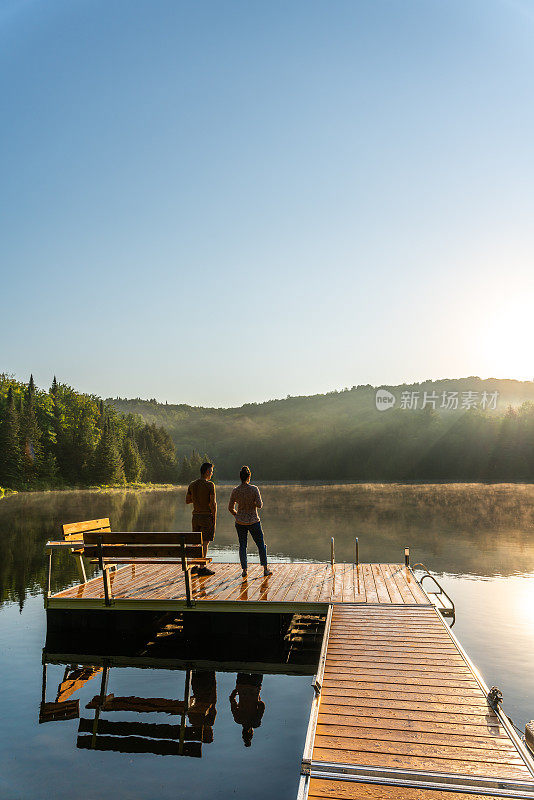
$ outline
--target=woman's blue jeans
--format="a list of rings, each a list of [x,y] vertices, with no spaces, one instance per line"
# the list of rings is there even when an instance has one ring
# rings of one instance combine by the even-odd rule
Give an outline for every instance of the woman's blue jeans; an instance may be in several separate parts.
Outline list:
[[[247,541],[249,532],[258,549],[261,565],[266,566],[267,562],[266,546],[264,542],[263,533],[260,521],[250,525],[244,525],[236,522],[235,525],[239,540],[239,555],[242,569],[247,570]]]

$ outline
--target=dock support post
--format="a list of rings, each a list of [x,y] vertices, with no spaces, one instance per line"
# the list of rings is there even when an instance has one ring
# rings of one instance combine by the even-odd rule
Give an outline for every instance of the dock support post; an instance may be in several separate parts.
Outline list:
[[[109,572],[108,568],[104,566],[103,575],[104,597],[106,607],[111,605],[111,592]]]
[[[409,548],[405,548],[405,566],[408,568],[410,565],[410,553]]]
[[[334,537],[332,537],[331,540],[331,566],[334,567],[335,565],[335,552]]]
[[[43,661],[42,682],[42,691],[41,702],[44,704],[46,700],[47,674],[47,665],[45,661]]]
[[[97,545],[98,551],[98,556],[99,566],[102,571],[103,584],[104,592],[104,601],[106,606],[111,606],[111,591],[109,579],[109,573],[107,568],[104,563],[103,558],[102,541],[102,537],[99,537]]]
[[[181,717],[179,739],[179,754],[183,755],[184,746],[186,729],[187,717],[189,711],[189,707],[191,686],[191,670],[187,668],[186,673],[183,709]]]
[[[48,552],[47,577],[44,600],[44,605],[47,609],[49,599],[51,592],[51,581],[52,559],[52,552],[51,548]]]
[[[72,552],[74,553],[80,579],[83,584],[87,583],[87,579],[83,559],[81,553],[73,550]]]
[[[191,571],[191,567],[188,565],[186,553],[186,539],[185,534],[182,534],[181,539],[181,553],[182,569],[184,573],[184,577],[186,596],[186,603],[188,607],[192,607]]]
[[[95,749],[97,741],[98,728],[101,709],[105,703],[107,692],[109,668],[104,660],[102,672],[100,694],[95,710],[95,714],[93,722],[91,744],[91,749]]]
[[[188,607],[192,607],[192,601],[191,578],[191,567],[187,567],[184,573],[186,596],[186,602]]]
[[[359,541],[357,536],[355,539],[355,564],[357,568],[359,565]]]

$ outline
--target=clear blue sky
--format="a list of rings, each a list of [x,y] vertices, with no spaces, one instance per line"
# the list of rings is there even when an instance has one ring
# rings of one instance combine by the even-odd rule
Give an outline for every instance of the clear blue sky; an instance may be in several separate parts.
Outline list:
[[[52,377],[104,396],[138,396],[203,405],[233,405],[280,396],[321,392],[367,382],[375,384],[463,375],[532,378],[534,235],[534,4],[525,0],[351,0],[347,2],[223,0],[0,0],[0,369],[48,386]]]

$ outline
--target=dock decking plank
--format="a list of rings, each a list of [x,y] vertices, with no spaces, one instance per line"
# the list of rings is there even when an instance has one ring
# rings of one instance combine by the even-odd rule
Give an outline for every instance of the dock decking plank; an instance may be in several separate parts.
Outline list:
[[[508,740],[507,736],[497,724],[490,725],[482,723],[466,723],[465,719],[453,714],[444,717],[445,721],[434,719],[434,715],[415,715],[411,712],[402,716],[398,714],[394,716],[388,713],[380,716],[378,708],[374,713],[366,709],[350,709],[360,713],[350,714],[346,708],[325,705],[322,712],[318,716],[318,724],[327,724],[341,727],[351,726],[355,729],[363,727],[369,730],[377,729],[425,732],[432,733],[446,733],[451,736],[458,736],[465,733],[469,733],[475,737]],[[362,715],[363,710],[367,712],[368,716]]]
[[[313,778],[310,782],[308,797],[314,800],[321,798],[328,798],[328,800],[495,800],[495,798],[488,795],[457,792],[443,792],[439,790],[377,785],[375,784]]]
[[[321,748],[317,747],[313,757],[320,761],[347,763],[364,766],[371,764],[381,767],[392,767],[398,769],[424,770],[489,777],[496,777],[523,780],[528,780],[530,776],[526,768],[518,764],[497,764],[480,760],[473,761],[450,758],[441,758],[436,753],[432,756],[407,754],[387,753],[371,748],[366,751],[357,752],[348,750]]]
[[[285,570],[290,569],[290,565],[286,564],[277,565],[276,570],[265,586],[264,585],[259,596],[259,601],[264,602],[272,601],[276,595],[279,586],[283,583],[286,572]]]
[[[389,741],[400,743],[408,743],[430,745],[436,745],[443,749],[442,747],[480,749],[487,751],[489,745],[497,752],[512,755],[516,761],[517,751],[506,737],[482,737],[473,735],[469,732],[459,733],[453,728],[453,732],[447,731],[425,730],[410,730],[406,728],[395,727],[355,725],[350,723],[344,726],[337,722],[324,723],[318,721],[316,734],[331,739],[338,737],[344,740],[354,738],[358,740]]]
[[[306,602],[309,596],[309,584],[313,579],[315,572],[314,568],[312,564],[302,564],[299,569],[295,578],[283,596],[282,601],[287,602],[293,602],[300,597],[304,603]]]
[[[409,604],[417,602],[410,588],[406,579],[406,574],[407,570],[403,566],[397,565],[391,565],[391,577],[400,592],[404,602]]]
[[[366,602],[371,603],[378,603],[379,600],[374,578],[370,564],[361,564],[366,598]]]
[[[315,602],[317,598],[324,581],[324,568],[318,568],[319,565],[311,565],[311,568],[307,577],[300,589],[300,595],[305,602]],[[285,600],[288,601],[288,597],[286,596]]]
[[[383,576],[383,578],[388,588],[392,603],[403,603],[403,598],[401,593],[392,576],[391,568],[389,564],[380,564],[379,566]]]
[[[371,569],[374,579],[379,602],[387,604],[392,602],[391,596],[388,590],[386,582],[378,564],[371,565]]]

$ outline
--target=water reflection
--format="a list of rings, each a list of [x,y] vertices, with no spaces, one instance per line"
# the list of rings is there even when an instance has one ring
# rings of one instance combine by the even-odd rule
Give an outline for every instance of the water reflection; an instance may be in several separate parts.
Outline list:
[[[242,727],[242,736],[245,747],[251,747],[254,729],[260,726],[265,709],[265,703],[259,698],[263,679],[263,674],[238,673],[236,680],[236,685],[229,698],[233,717],[235,722]]]
[[[258,615],[254,615],[256,633],[252,634],[241,625],[241,637],[236,635],[234,615],[210,614],[193,615],[187,613],[169,623],[168,615],[154,622],[152,632],[136,638],[121,636],[121,644],[117,645],[117,637],[103,632],[76,636],[73,632],[60,629],[49,633],[43,655],[42,693],[38,723],[78,720],[76,748],[85,750],[123,753],[203,757],[203,746],[213,744],[218,712],[217,674],[238,666],[234,687],[227,701],[234,722],[241,726],[243,743],[250,748],[255,730],[260,727],[267,705],[260,695],[265,674],[313,674],[316,667],[325,620],[317,615],[270,616],[270,632],[267,637]],[[138,682],[136,694],[121,694],[125,670],[142,670],[143,682]],[[155,675],[159,671],[173,675],[168,685],[173,694],[164,697],[155,695]],[[48,671],[64,667],[62,678],[54,692]],[[181,696],[176,697],[176,674],[183,671],[184,680]],[[235,627],[230,647],[226,633],[228,626]],[[187,626],[187,616],[196,618],[193,625]],[[204,635],[209,625],[212,635],[208,638]],[[161,722],[162,714],[172,720]],[[97,693],[93,691],[98,680],[99,686]],[[77,645],[81,652],[72,652]],[[298,638],[292,634],[298,628]]]
[[[79,719],[76,743],[78,749],[105,751],[134,754],[138,753],[195,757],[202,757],[202,745],[213,743],[217,696],[216,671],[186,669],[183,699],[148,696],[119,696],[109,690],[112,668],[108,666],[98,667],[67,665],[54,701],[46,701],[48,663],[46,659],[43,668],[43,694],[39,712],[39,724]],[[80,698],[72,699],[71,695],[80,691],[87,682],[93,679],[100,675],[100,692],[85,704],[85,710],[94,712],[92,716],[80,716]],[[178,721],[171,723],[145,721],[147,715],[167,715]],[[127,712],[140,719],[116,718],[118,712]],[[147,691],[151,680],[147,679]]]
[[[93,718],[80,718],[76,746],[81,749],[113,751],[123,753],[151,753],[157,755],[171,755],[201,757],[203,742],[213,742],[213,731],[212,726],[215,715],[215,702],[212,703],[213,716],[211,726],[205,714],[200,713],[201,705],[205,711],[207,704],[194,697],[190,703],[190,692],[196,673],[186,672],[183,699],[153,697],[119,696],[108,692],[108,685],[111,669],[106,665],[102,670],[100,692],[84,708],[94,710]],[[139,717],[150,714],[164,714],[179,717],[178,724],[167,724],[119,719],[108,720],[101,715],[106,712],[131,712]],[[187,717],[196,719],[191,725],[187,726]],[[212,673],[214,684],[216,673]]]
[[[191,679],[192,698],[190,705],[188,702],[189,691],[186,692],[186,701],[187,713],[190,721],[194,728],[202,732],[206,731],[206,739],[201,738],[201,741],[213,742],[213,727],[217,713],[216,709],[217,693],[216,672],[212,670],[194,670]]]

